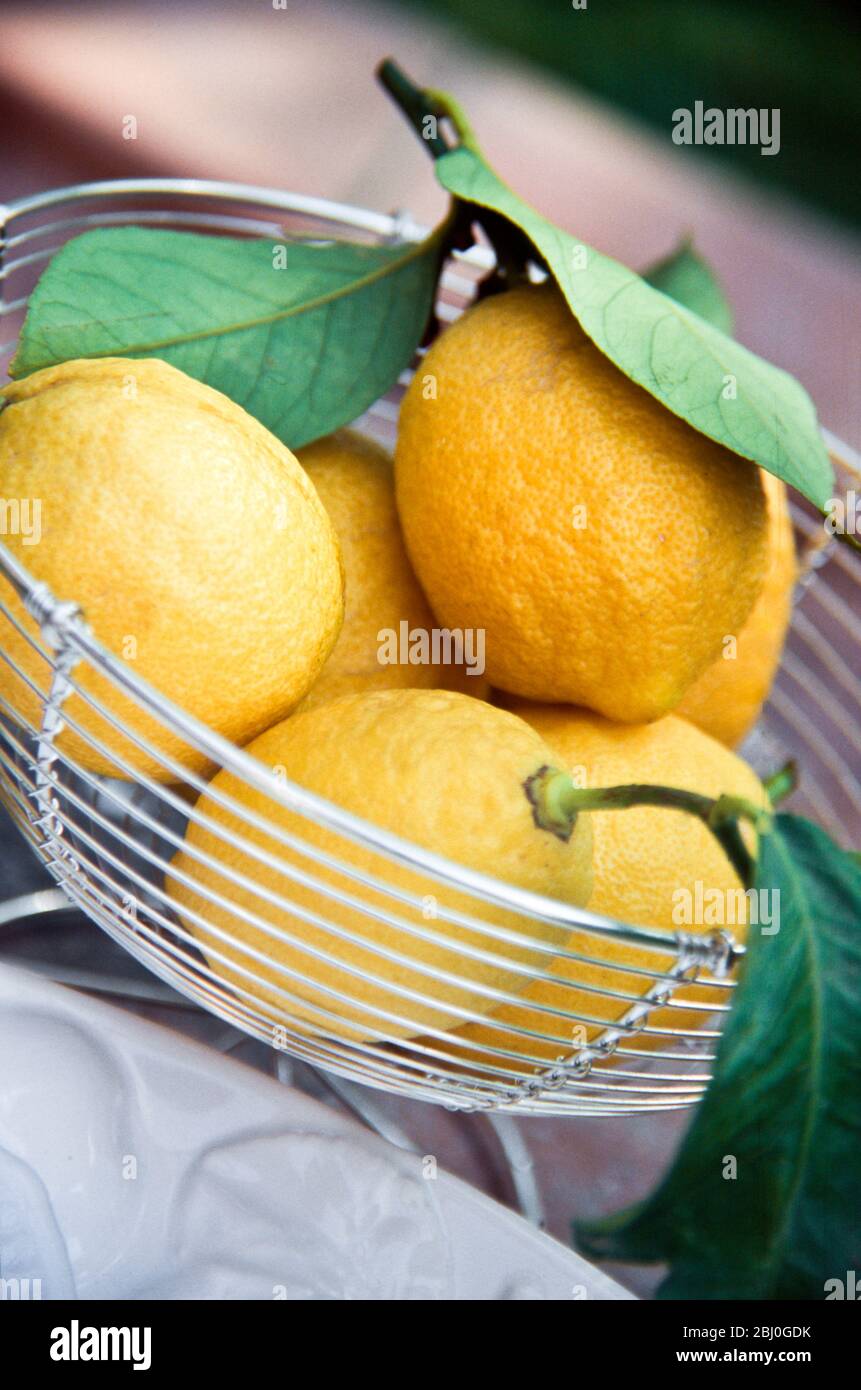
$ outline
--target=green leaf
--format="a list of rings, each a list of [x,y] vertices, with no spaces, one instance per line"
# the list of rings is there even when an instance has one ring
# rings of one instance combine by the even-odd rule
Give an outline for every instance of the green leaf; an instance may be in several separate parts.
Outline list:
[[[704,259],[695,251],[691,242],[687,240],[682,242],[676,251],[644,272],[643,278],[652,286],[698,315],[726,334],[732,334],[734,314],[714,272]]]
[[[833,491],[833,470],[818,429],[814,408],[805,391],[791,376],[761,359],[630,270],[555,227],[509,189],[488,166],[469,135],[462,132],[463,143],[436,158],[435,168],[441,184],[482,220],[481,208],[500,215],[527,237],[558,282],[572,310],[590,339],[627,375],[699,431],[785,480],[823,510]],[[456,104],[446,99],[456,122],[460,124]]]
[[[755,889],[779,893],[779,931],[771,936],[752,925],[737,996],[718,1050],[715,1075],[669,1173],[652,1196],[636,1208],[576,1229],[579,1246],[592,1257],[639,1262],[668,1261],[672,1271],[658,1293],[662,1298],[822,1299],[833,1292],[827,1284],[858,1268],[861,1197],[861,866],[817,827],[802,818],[781,814],[762,840]],[[725,1176],[728,1157],[735,1158],[737,1177]]]
[[[158,357],[231,397],[294,449],[356,418],[394,383],[413,356],[431,312],[446,230],[444,225],[422,243],[380,247],[331,242],[236,239],[133,227],[97,229],[68,242],[52,260],[32,295],[11,374],[18,377],[72,358],[109,356]]]

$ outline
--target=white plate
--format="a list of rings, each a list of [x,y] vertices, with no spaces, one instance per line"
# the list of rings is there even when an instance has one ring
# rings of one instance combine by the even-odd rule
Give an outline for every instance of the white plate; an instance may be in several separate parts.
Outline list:
[[[633,1296],[593,1267],[510,1212],[424,1160],[390,1146],[338,1113],[242,1065],[146,1021],[13,967],[0,968],[0,1225],[0,1295],[110,1299],[371,1299],[375,1300],[626,1299]]]

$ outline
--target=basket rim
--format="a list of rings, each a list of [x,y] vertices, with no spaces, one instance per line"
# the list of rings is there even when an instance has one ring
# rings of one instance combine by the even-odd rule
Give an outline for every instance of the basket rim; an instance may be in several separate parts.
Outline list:
[[[271,209],[287,211],[361,227],[380,236],[396,236],[404,240],[417,240],[426,235],[428,229],[414,221],[408,213],[387,214],[311,195],[302,195],[253,184],[201,178],[149,178],[101,180],[59,186],[37,194],[23,195],[0,205],[0,229],[19,217],[63,203],[84,201],[90,198],[149,196],[164,194],[194,198],[217,198],[257,204]]]

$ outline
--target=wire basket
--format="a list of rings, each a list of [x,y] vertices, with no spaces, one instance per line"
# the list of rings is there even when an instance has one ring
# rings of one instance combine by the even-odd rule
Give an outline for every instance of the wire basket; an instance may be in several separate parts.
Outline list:
[[[0,796],[24,835],[70,900],[164,982],[246,1032],[319,1067],[376,1087],[461,1109],[521,1114],[616,1115],[682,1108],[695,1102],[706,1087],[721,1015],[730,1005],[733,966],[742,949],[725,933],[675,934],[618,923],[472,872],[390,834],[280,777],[177,707],[98,642],[74,602],[58,600],[0,543],[0,569],[39,626],[42,640],[30,638],[8,603],[11,590],[0,581],[0,656],[38,699],[40,718],[29,723],[7,700],[0,700]],[[861,827],[859,642],[850,620],[857,597],[857,566],[825,536],[819,517],[799,506],[794,516],[803,567],[794,620],[779,680],[746,752],[762,771],[796,756],[804,772],[797,804],[845,841]],[[134,180],[76,186],[17,201],[2,211],[0,372],[6,373],[31,290],[46,262],[66,239],[94,226],[140,224],[270,238],[311,235],[388,242],[419,239],[423,232],[406,216],[390,217],[322,201],[238,185],[182,180]],[[342,853],[329,853],[232,802],[243,830],[217,829],[224,845],[245,850],[267,879],[224,874],[207,897],[236,930],[210,929],[206,957],[166,891],[189,819],[204,819],[193,800],[207,782],[158,750],[80,686],[87,665],[196,753],[295,815],[336,835]],[[469,983],[482,1008],[452,1006],[455,1022],[437,1030],[415,1020],[410,1011],[433,1003],[439,983],[463,983],[456,970],[418,961],[408,948],[416,941],[439,945],[447,959],[499,964],[501,951],[528,944],[541,960],[516,972],[569,988],[558,963],[605,968],[599,984],[577,986],[596,1002],[593,1009],[531,1005],[540,1028],[494,1023],[495,1009],[519,1001],[511,989]],[[273,962],[246,938],[284,934],[279,908],[312,923],[319,937],[366,945],[379,924],[396,929],[400,946],[372,946],[381,973],[341,967],[334,985],[322,987],[310,964],[322,951],[294,941],[309,959],[309,976]],[[118,777],[98,777],[70,760],[56,742],[66,722],[102,754],[106,748],[64,709],[72,691],[97,711],[123,741],[110,752]],[[443,324],[464,311],[492,258],[477,247],[448,263],[436,311]],[[391,444],[406,373],[397,388],[373,406],[358,426]],[[38,656],[41,681],[26,675],[6,650],[14,627]],[[404,889],[395,871],[409,868],[434,887],[435,915],[428,921],[423,896]],[[351,1038],[338,1029],[339,1005],[367,1016],[369,1037]],[[157,759],[173,780],[162,782],[134,771],[133,755],[142,748]],[[357,1001],[349,986],[376,980],[386,990],[386,1007]],[[406,963],[421,976],[421,988],[393,984],[385,969]],[[856,462],[844,447],[828,441],[847,486]],[[356,936],[336,918],[343,908],[367,923],[369,935]],[[284,854],[261,851],[245,835],[264,828]],[[375,872],[357,868],[347,852],[352,845],[372,853]],[[530,921],[557,928],[557,945],[533,940]],[[460,1027],[481,1021],[481,1041],[464,1046]],[[252,912],[230,896],[237,886],[257,892]],[[314,994],[313,1029],[308,1026],[308,989]],[[455,942],[439,923],[465,929]],[[201,861],[218,870],[219,858],[203,853]],[[577,949],[563,945],[576,929]],[[704,1026],[688,1026],[693,1010]]]

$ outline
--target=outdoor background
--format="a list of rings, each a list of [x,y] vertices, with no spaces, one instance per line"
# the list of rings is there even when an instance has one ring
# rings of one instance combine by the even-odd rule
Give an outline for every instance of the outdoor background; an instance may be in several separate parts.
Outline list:
[[[666,134],[675,108],[692,108],[698,98],[707,106],[780,109],[785,118],[779,157],[761,159],[758,150],[747,147],[713,147],[707,151],[710,161],[728,165],[761,183],[767,182],[858,227],[861,222],[861,180],[857,178],[858,152],[857,133],[861,119],[861,11],[853,0],[786,0],[765,4],[750,0],[588,0],[580,29],[572,21],[572,0],[401,0],[401,6],[446,21],[479,41],[529,59]]]
[[[401,207],[430,222],[445,204],[423,150],[372,78],[379,57],[392,52],[422,84],[448,88],[464,102],[494,165],[520,193],[577,236],[638,269],[665,254],[687,233],[715,266],[732,300],[739,339],[800,377],[815,398],[824,423],[855,447],[861,446],[861,257],[861,183],[857,175],[861,102],[859,22],[849,2],[789,0],[767,6],[735,0],[588,0],[584,11],[565,0],[238,0],[122,0],[70,4],[5,2],[0,9],[0,200],[72,181],[133,174],[207,176],[276,185],[384,210]],[[679,147],[672,143],[672,111],[701,99],[706,106],[781,109],[780,153],[768,157],[749,147]],[[137,139],[122,138],[127,115],[137,118]]]
[[[576,236],[638,269],[666,254],[687,234],[715,267],[734,305],[738,338],[800,377],[815,398],[824,424],[857,449],[861,446],[861,257],[861,188],[858,177],[861,98],[858,22],[851,4],[789,1],[769,6],[722,0],[594,0],[578,11],[566,0],[404,0],[386,5],[356,0],[247,0],[221,4],[194,0],[114,0],[109,4],[18,4],[3,0],[0,20],[0,203],[49,187],[122,175],[210,177],[271,185],[387,211],[403,207],[427,223],[439,217],[445,202],[425,153],[373,79],[375,63],[391,52],[420,83],[450,89],[466,107],[493,164],[520,193]],[[668,1116],[573,1123],[534,1121],[527,1127],[554,1234],[567,1240],[571,1216],[609,1211],[646,1194],[677,1142],[684,1119]],[[421,1104],[382,1098],[421,1146],[452,1170],[508,1201],[490,1131],[478,1117],[454,1117]],[[671,141],[672,111],[701,99],[707,106],[781,108],[781,151],[766,158],[755,149],[679,148]],[[0,899],[41,883],[40,870],[9,828],[0,847]],[[653,1271],[622,1272],[630,1286],[646,1292],[658,1279]],[[123,139],[129,115],[136,119],[137,139]]]

